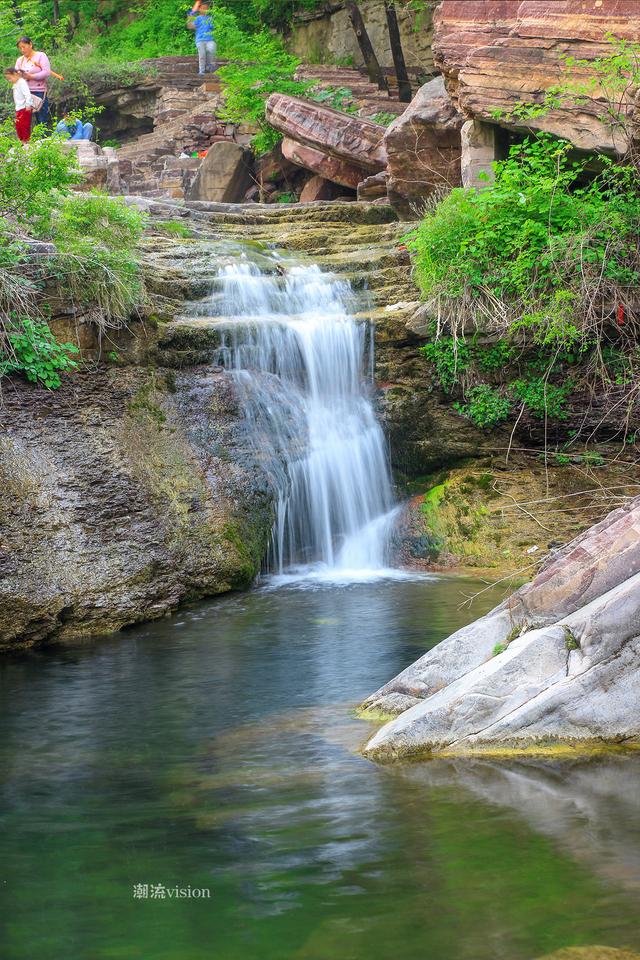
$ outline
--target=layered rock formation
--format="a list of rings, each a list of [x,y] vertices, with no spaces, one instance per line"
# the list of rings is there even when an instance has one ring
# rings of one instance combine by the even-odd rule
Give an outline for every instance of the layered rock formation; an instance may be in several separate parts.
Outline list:
[[[388,160],[388,196],[397,211],[406,219],[416,219],[425,199],[437,189],[445,190],[460,185],[461,135],[462,118],[453,105],[441,77],[423,85],[402,115],[390,125],[383,140]]]
[[[0,649],[110,632],[129,624],[165,615],[184,601],[250,585],[269,544],[276,492],[273,477],[283,469],[253,445],[231,376],[213,362],[222,337],[214,318],[182,317],[186,303],[210,295],[221,259],[239,256],[243,239],[254,254],[263,245],[305,250],[311,246],[327,254],[327,268],[346,269],[345,249],[361,231],[372,271],[387,257],[399,227],[390,209],[363,204],[245,205],[197,202],[187,205],[138,198],[130,201],[151,215],[150,232],[144,242],[144,262],[150,302],[143,315],[100,337],[91,306],[75,306],[61,290],[48,290],[52,329],[61,341],[75,340],[81,348],[87,369],[65,377],[62,388],[54,393],[16,378],[3,380],[3,403],[0,407]],[[194,233],[194,240],[174,240],[165,234],[162,223],[178,218]],[[34,243],[33,257],[51,252]]]
[[[441,752],[456,753],[500,748],[543,749],[558,743],[589,744],[608,742],[624,743],[640,739],[640,673],[638,668],[640,649],[640,498],[636,498],[556,553],[535,579],[488,615],[446,639],[366,701],[365,708],[401,715],[384,726],[371,740],[364,751],[373,758],[382,759]]]
[[[267,121],[288,139],[321,155],[339,161],[360,172],[361,180],[386,168],[386,155],[383,143],[385,128],[376,123],[356,117],[305,99],[274,93],[267,100],[265,113]],[[294,160],[293,151],[285,145],[283,152],[288,159]],[[324,169],[315,168],[314,172],[331,179]]]
[[[442,0],[434,16],[434,55],[436,64],[445,76],[453,101],[466,118],[495,123],[496,110],[502,114],[501,124],[509,124],[508,116],[519,103],[541,103],[546,90],[557,85],[590,83],[594,75],[589,66],[572,65],[568,71],[565,62],[566,57],[589,62],[612,53],[608,35],[629,41],[636,40],[640,29],[640,5],[634,0],[471,0]],[[528,126],[564,137],[584,150],[613,151],[625,147],[606,121],[607,99],[597,85],[592,95],[577,102],[569,96],[544,114],[527,120]]]
[[[173,375],[139,365],[125,370],[103,368],[74,376],[55,395],[16,380],[3,393],[0,469],[0,648],[107,632],[137,621],[163,616],[182,601],[249,585],[258,570],[270,533],[272,491],[238,433],[241,417],[228,376],[205,367]]]

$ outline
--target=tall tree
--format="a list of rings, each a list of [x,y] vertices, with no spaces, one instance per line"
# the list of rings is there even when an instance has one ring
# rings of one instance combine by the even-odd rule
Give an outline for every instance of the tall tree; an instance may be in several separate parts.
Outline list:
[[[402,47],[399,27],[394,0],[384,0],[385,10],[390,40],[390,44],[399,91],[399,98],[401,102],[410,102],[412,98],[412,90],[408,75]]]
[[[364,23],[358,4],[352,0],[347,3],[347,9],[366,67],[369,78],[372,83],[376,83],[381,90],[388,90],[387,80],[377,58]]]

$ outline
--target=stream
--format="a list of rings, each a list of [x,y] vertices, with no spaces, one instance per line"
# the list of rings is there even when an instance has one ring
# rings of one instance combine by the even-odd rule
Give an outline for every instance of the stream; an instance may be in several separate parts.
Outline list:
[[[357,753],[373,726],[355,718],[352,705],[442,637],[501,599],[496,586],[468,608],[459,604],[482,585],[462,578],[436,577],[426,580],[379,580],[338,587],[321,583],[266,584],[248,594],[200,604],[167,619],[101,641],[7,657],[1,662],[0,849],[4,925],[0,933],[2,960],[328,960],[532,960],[564,945],[593,943],[640,948],[637,913],[640,884],[640,763],[632,757],[566,762],[445,761],[378,767]],[[207,899],[150,897],[158,886],[208,889]],[[149,886],[148,897],[134,897],[136,883]]]
[[[187,607],[174,616],[108,637],[8,655],[0,663],[0,845],[2,916],[0,958],[12,960],[531,960],[567,946],[601,944],[640,950],[637,906],[640,889],[640,757],[616,756],[564,761],[460,759],[376,767],[359,753],[376,726],[355,716],[357,703],[453,631],[485,613],[504,598],[505,588],[458,576],[426,576],[388,569],[394,502],[386,445],[371,399],[371,330],[358,316],[350,285],[322,274],[316,266],[284,265],[271,253],[221,265],[208,297],[186,306],[188,322],[221,326],[219,356],[243,399],[246,433],[269,471],[278,506],[264,575],[253,591]]]

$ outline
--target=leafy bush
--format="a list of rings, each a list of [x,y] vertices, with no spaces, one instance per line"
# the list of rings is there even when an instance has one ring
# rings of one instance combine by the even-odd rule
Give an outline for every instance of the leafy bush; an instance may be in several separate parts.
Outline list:
[[[10,122],[0,127],[0,337],[2,347],[1,375],[21,370],[32,380],[39,380],[49,387],[59,386],[58,370],[73,369],[66,344],[54,350],[55,343],[39,315],[42,273],[56,278],[70,301],[91,308],[95,320],[103,326],[123,324],[143,294],[137,258],[137,247],[144,221],[138,212],[127,207],[123,200],[100,194],[73,193],[72,188],[81,177],[75,168],[75,152],[66,150],[59,138],[51,137],[23,145],[16,141]],[[53,250],[46,263],[46,271],[24,267],[30,242],[35,239],[52,242]],[[24,318],[17,328],[16,317]]]
[[[455,404],[455,409],[462,415],[468,418],[480,428],[491,428],[508,419],[512,406],[511,401],[496,389],[486,384],[481,384],[468,391],[466,404]]]
[[[60,372],[76,369],[77,364],[69,355],[79,353],[78,347],[70,343],[59,344],[46,323],[40,323],[28,318],[22,318],[13,330],[9,329],[5,335],[9,345],[0,349],[0,376],[15,372],[22,372],[30,382],[38,382],[50,389],[58,388],[61,384]]]
[[[143,229],[143,220],[137,211],[128,207],[121,198],[113,198],[97,193],[72,195],[62,198],[53,216],[53,234],[59,254],[58,271],[62,283],[76,302],[92,305],[101,317],[101,323],[118,326],[128,316],[143,294],[137,255],[137,245]]]
[[[640,195],[635,171],[602,157],[603,171],[585,185],[582,180],[587,161],[573,159],[570,144],[543,134],[512,147],[508,158],[495,164],[496,180],[482,191],[454,189],[425,219],[408,241],[415,255],[416,276],[425,297],[436,301],[451,320],[471,314],[478,321],[499,309],[529,328],[537,342],[564,346],[594,336],[594,327],[600,332],[607,305],[627,302],[627,289],[640,281],[638,242],[640,231]]]
[[[640,279],[640,180],[634,158],[622,163],[600,156],[598,173],[588,159],[577,159],[569,143],[542,133],[512,147],[506,159],[495,163],[495,183],[487,183],[483,190],[456,189],[434,205],[407,241],[414,258],[415,277],[431,310],[439,316],[439,340],[423,349],[447,393],[460,381],[461,371],[472,366],[464,380],[477,385],[478,375],[489,374],[507,387],[509,395],[538,418],[567,419],[567,399],[577,384],[593,389],[613,383],[625,387],[630,405],[640,369],[640,314],[637,308]],[[493,385],[481,384],[483,390],[458,408],[477,423],[493,415],[483,407],[491,402]],[[490,347],[475,346],[475,338],[465,336],[471,322],[480,331],[500,331],[500,340]],[[464,364],[452,361],[451,346],[456,341]],[[500,398],[508,404],[504,389]]]
[[[493,344],[485,347],[478,348],[475,352],[475,357],[479,368],[483,371],[488,372],[492,372],[501,370],[511,361],[513,354],[513,348],[506,340],[502,339]]]
[[[541,418],[547,417],[560,420],[567,418],[566,403],[573,386],[569,383],[559,386],[550,383],[540,377],[528,379],[518,379],[511,385],[514,396],[536,417]]]
[[[316,87],[311,89],[308,95],[313,100],[331,108],[347,113],[356,113],[358,109],[352,90],[346,87],[335,88],[331,87],[325,88]]]
[[[441,337],[425,345],[421,349],[422,354],[434,365],[436,374],[443,390],[447,393],[451,392],[460,379],[460,375],[467,369],[471,361],[471,349],[465,340],[451,337]]]
[[[238,60],[220,68],[217,72],[225,87],[224,117],[235,123],[252,125],[259,130],[252,143],[256,153],[263,153],[271,149],[282,139],[281,135],[265,121],[265,102],[272,93],[277,92],[293,96],[305,94],[311,86],[308,82],[295,80],[294,75],[300,61],[286,52],[281,39],[265,32],[249,35],[242,32],[235,17],[223,8],[215,8],[216,33],[220,37],[225,56]]]

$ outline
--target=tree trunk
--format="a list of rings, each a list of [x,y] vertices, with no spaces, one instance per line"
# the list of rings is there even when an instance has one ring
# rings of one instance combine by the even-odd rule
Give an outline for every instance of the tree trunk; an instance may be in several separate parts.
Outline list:
[[[388,91],[388,85],[373,48],[357,3],[351,0],[347,4],[347,9],[366,67],[370,81],[377,84],[379,89]]]
[[[53,23],[55,24],[59,22],[60,18],[60,7],[59,0],[53,0]]]
[[[397,77],[399,92],[399,101],[409,103],[412,99],[412,93],[401,43],[401,39],[394,0],[385,0],[385,10],[395,71]]]

